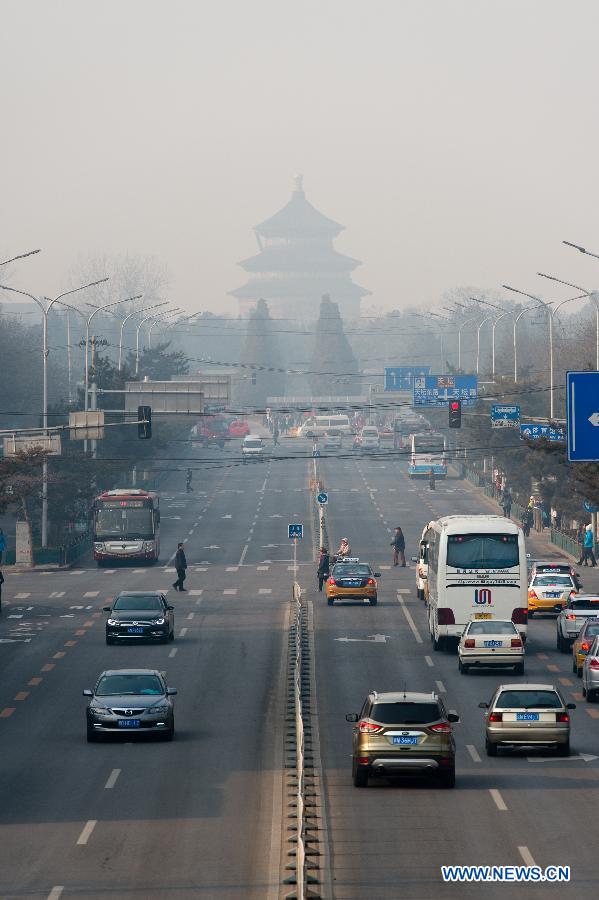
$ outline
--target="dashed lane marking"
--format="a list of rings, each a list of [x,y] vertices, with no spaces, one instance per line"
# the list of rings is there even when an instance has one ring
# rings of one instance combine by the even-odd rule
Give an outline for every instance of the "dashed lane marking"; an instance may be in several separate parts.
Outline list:
[[[85,825],[82,830],[77,840],[76,845],[86,845],[97,823],[97,820],[89,820]]]
[[[20,691],[15,695],[14,700],[17,701],[22,701],[27,699],[30,693],[29,691]]]
[[[525,865],[533,867],[537,865],[528,847],[526,846],[518,846],[518,851],[522,858]]]
[[[271,594],[272,593],[272,589],[268,588],[259,588],[258,592],[260,596],[261,595]]]
[[[475,746],[473,745],[467,744],[466,747],[474,763],[481,763],[481,758]]]
[[[594,709],[590,708],[586,708],[586,712],[590,717],[595,719],[599,718],[599,710]]]
[[[69,573],[71,575],[81,575],[85,574],[85,571],[83,570],[74,570]]]
[[[40,671],[43,672],[48,672],[52,671],[55,667],[55,664],[51,663],[48,663],[41,667]]]
[[[550,671],[553,672],[558,672],[560,671],[559,666],[558,666],[554,664],[547,664],[546,668]]]
[[[497,789],[489,789],[489,792],[498,810],[503,811],[507,811],[508,808],[499,790]]]
[[[76,636],[81,636],[85,634],[86,633],[84,629],[79,629],[74,632]]]
[[[14,599],[25,599],[31,596],[31,592],[20,592],[22,593],[17,593],[14,595]]]
[[[121,768],[114,768],[110,774],[105,785],[105,789],[113,789],[119,776],[121,772]]]
[[[116,569],[106,569],[104,572],[105,575],[111,575],[116,573]]]
[[[203,589],[191,589],[193,590],[189,590],[190,597],[191,596],[201,596],[203,593]]]
[[[572,686],[573,683],[570,678],[562,677],[558,679],[560,683],[564,686]]]
[[[442,693],[446,693],[446,688],[443,682],[439,680],[435,681],[436,684],[439,692]]]
[[[400,604],[405,617],[417,643],[422,645],[423,640],[416,626],[412,616],[410,612],[406,606],[403,598],[400,594],[398,597],[398,601]]]
[[[59,651],[53,655],[54,660],[55,659],[61,659],[65,657],[67,652],[63,651]]]
[[[98,591],[88,591],[83,594],[84,598],[93,598],[98,596],[100,592]]]
[[[231,589],[224,589],[223,592],[224,595],[235,595],[237,594],[237,590],[238,589],[235,588]]]
[[[255,567],[257,571],[268,571],[270,567],[267,565],[259,565]]]
[[[182,627],[180,630],[179,635],[180,637],[184,637],[186,634],[188,629],[186,628],[188,627]]]
[[[57,885],[53,887],[48,895],[47,900],[60,900],[61,897],[64,890],[64,885]]]
[[[169,654],[169,658],[174,658],[174,657],[177,653],[178,648],[174,647],[170,650]]]
[[[227,566],[225,569],[226,572],[236,572],[239,570],[239,566]]]
[[[3,709],[0,712],[0,718],[7,718],[9,717],[15,712],[16,708],[12,708],[8,707]]]
[[[411,589],[409,588],[399,588],[398,590],[397,588],[397,593],[405,594],[409,594],[411,593]]]
[[[188,620],[192,620],[194,618],[195,614],[194,612],[190,612],[189,614],[188,612],[187,618]]]
[[[424,658],[426,662],[429,667],[434,667],[434,663],[432,659],[429,655],[425,655]]]
[[[40,677],[34,677],[29,680],[28,685],[31,686],[37,686],[44,680]]]
[[[60,598],[64,596],[66,592],[62,591],[58,592],[54,591],[49,595],[49,599]]]
[[[71,640],[67,641],[66,641],[64,645],[66,647],[71,647],[76,645],[77,643],[77,641]]]
[[[548,655],[544,653],[540,653],[540,652],[536,654],[537,658],[544,660],[545,660],[549,659]]]

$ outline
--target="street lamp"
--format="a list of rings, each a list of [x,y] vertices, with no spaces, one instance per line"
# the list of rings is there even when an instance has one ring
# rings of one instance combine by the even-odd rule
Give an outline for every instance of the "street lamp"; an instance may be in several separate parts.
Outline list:
[[[139,372],[139,361],[140,357],[139,346],[139,339],[140,331],[145,322],[155,318],[153,314],[149,314],[140,320],[136,328],[136,338],[135,361],[135,375],[137,376]]]
[[[467,325],[476,320],[479,316],[475,316],[469,318],[457,326],[458,332],[458,370],[461,370],[461,333],[463,328]]]
[[[148,349],[151,349],[151,337],[153,328],[160,322],[165,320],[163,319],[168,318],[181,312],[181,308],[174,308],[171,312],[160,314],[154,318],[149,327],[148,332]]]
[[[594,291],[587,291],[583,288],[575,284],[565,281],[544,273],[538,272],[537,275],[572,288],[585,292],[585,295],[596,305],[596,370],[599,370],[599,294]],[[588,254],[593,256],[595,254]]]
[[[15,261],[34,255],[42,251],[40,249],[36,249],[16,256],[12,258],[0,262],[0,266],[3,266]]]
[[[107,303],[95,308],[86,321],[85,357],[85,384],[84,407],[85,411],[88,412],[89,372],[89,358],[88,354],[89,344],[89,335],[91,322],[97,313],[117,305],[137,299],[141,294],[134,297],[129,297]],[[87,450],[87,440],[84,443],[84,450]]]
[[[118,371],[121,371],[122,365],[122,350],[124,326],[129,319],[138,314],[166,305],[169,301],[164,301],[148,307],[142,307],[134,310],[122,319],[120,327],[118,362]],[[139,295],[141,298],[143,295]]]
[[[2,289],[14,292],[28,297],[36,303],[42,312],[43,322],[42,332],[43,340],[43,423],[44,437],[47,437],[48,421],[48,393],[47,360],[49,354],[48,341],[48,317],[52,308],[56,303],[74,310],[75,308],[63,302],[62,298],[108,281],[108,277],[64,292],[53,299],[49,300],[46,308],[39,299],[29,293],[6,286],[0,285]],[[41,538],[42,548],[47,547],[48,514],[48,499],[47,495],[48,479],[48,469],[47,456],[44,456],[42,467],[42,507]]]

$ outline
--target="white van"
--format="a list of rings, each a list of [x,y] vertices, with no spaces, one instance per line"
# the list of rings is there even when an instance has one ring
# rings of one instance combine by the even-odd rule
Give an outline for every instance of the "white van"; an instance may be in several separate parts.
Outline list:
[[[329,414],[331,415],[315,416],[307,419],[300,428],[298,432],[298,437],[316,437],[321,436],[332,429],[340,432],[344,434],[351,434],[351,428],[349,416],[341,414]]]
[[[259,435],[249,434],[244,439],[242,445],[242,458],[243,464],[250,462],[262,461],[265,453],[265,447],[262,439]]]
[[[416,593],[418,598],[426,603],[428,602],[428,560],[429,538],[429,531],[433,523],[431,522],[424,527],[420,538],[418,556],[412,557],[412,561],[416,563],[415,571],[416,575]]]

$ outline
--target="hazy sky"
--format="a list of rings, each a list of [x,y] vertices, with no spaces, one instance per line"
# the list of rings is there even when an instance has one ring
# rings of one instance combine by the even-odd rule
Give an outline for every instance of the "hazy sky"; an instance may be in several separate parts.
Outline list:
[[[237,311],[227,291],[246,281],[235,262],[257,252],[252,227],[288,202],[294,173],[302,171],[308,200],[347,228],[335,246],[363,261],[354,278],[374,293],[367,302],[384,309],[435,302],[445,289],[464,284],[496,288],[504,280],[533,292],[543,290],[538,269],[590,286],[599,285],[599,263],[561,246],[563,237],[599,251],[597,172],[599,124],[599,2],[593,0],[197,0],[0,0],[0,153],[0,253],[7,255],[39,246],[44,253],[15,267],[12,285],[48,295],[60,291],[79,255],[126,252],[155,255],[172,273],[171,299],[182,308]],[[568,296],[547,287],[545,296]]]

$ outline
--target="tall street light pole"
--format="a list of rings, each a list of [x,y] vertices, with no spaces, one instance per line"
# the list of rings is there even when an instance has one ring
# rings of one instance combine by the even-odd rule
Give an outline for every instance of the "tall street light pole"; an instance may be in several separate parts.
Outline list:
[[[163,322],[165,318],[169,318],[180,313],[182,308],[176,308],[170,312],[166,312],[155,317],[151,323],[148,330],[148,349],[151,349],[151,340],[152,332],[154,328],[159,322]]]
[[[583,296],[586,295],[595,304],[596,310],[596,370],[599,371],[599,293],[595,291],[589,291],[577,285],[544,273],[538,272],[537,274],[541,277],[551,280],[555,282],[584,292]],[[593,256],[595,254],[587,254]]]
[[[467,325],[475,321],[478,317],[477,315],[466,320],[457,326],[458,332],[458,370],[461,370],[461,333],[463,328]]]
[[[76,309],[63,302],[63,298],[86,289],[106,282],[109,278],[105,278],[98,281],[83,285],[63,293],[48,301],[47,307],[36,297],[26,292],[2,285],[0,288],[27,296],[36,303],[42,312],[43,362],[43,423],[44,437],[48,437],[48,386],[47,363],[49,353],[48,340],[48,317],[53,306],[58,303],[70,309]],[[47,547],[48,527],[48,467],[47,456],[45,454],[42,465],[42,504],[41,543],[43,548]]]
[[[142,307],[137,309],[130,313],[122,319],[120,327],[118,362],[118,371],[121,371],[122,365],[122,355],[123,335],[125,324],[133,317],[138,314],[166,305],[169,301],[163,301],[163,302],[147,307]]]

